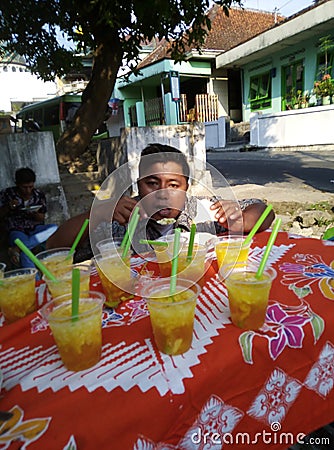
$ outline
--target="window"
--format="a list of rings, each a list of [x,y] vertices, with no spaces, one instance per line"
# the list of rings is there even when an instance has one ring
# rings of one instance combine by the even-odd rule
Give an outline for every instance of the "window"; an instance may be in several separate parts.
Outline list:
[[[324,53],[318,55],[317,62],[317,67],[315,79],[319,81],[325,73],[329,73],[331,76],[331,78],[334,78],[334,51],[332,52],[328,52],[327,55],[327,72],[326,69],[326,57]]]
[[[59,123],[59,104],[57,103],[56,105],[46,106],[44,112],[44,125],[47,126],[58,125]]]
[[[282,67],[282,110],[291,109],[296,100],[296,96],[300,93],[304,93],[304,66],[303,61],[299,61]]]
[[[250,83],[249,100],[251,107],[252,111],[266,108],[271,107],[271,95],[272,97],[271,88],[271,80],[270,71],[250,78]]]

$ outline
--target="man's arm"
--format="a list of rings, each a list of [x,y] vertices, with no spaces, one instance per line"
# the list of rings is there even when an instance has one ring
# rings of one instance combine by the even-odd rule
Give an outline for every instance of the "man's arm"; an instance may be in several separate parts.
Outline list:
[[[258,203],[254,203],[246,207],[243,211],[243,218],[244,232],[249,233],[252,229],[261,215],[263,213],[267,206],[263,201]],[[257,231],[260,232],[265,230],[269,228],[275,217],[275,213],[271,210],[266,218],[263,223]]]
[[[52,234],[46,242],[46,247],[47,249],[63,247],[71,247],[73,243],[85,220],[85,219],[89,218],[90,212],[86,210],[86,212],[78,215],[64,222],[57,230],[54,234]],[[88,236],[88,226],[79,242],[78,247]]]
[[[11,198],[10,199],[8,195],[6,195],[6,191],[1,191],[0,194],[0,218],[6,217],[10,212],[15,211],[19,203],[15,198]]]
[[[247,200],[242,200],[238,202],[221,200],[216,201],[210,208],[212,210],[216,213],[216,219],[219,225],[227,229],[231,232],[240,233],[249,233],[252,229],[263,212],[266,208],[267,205],[259,199],[249,199]],[[272,210],[269,214],[259,229],[258,232],[262,231],[268,228],[276,216]]]

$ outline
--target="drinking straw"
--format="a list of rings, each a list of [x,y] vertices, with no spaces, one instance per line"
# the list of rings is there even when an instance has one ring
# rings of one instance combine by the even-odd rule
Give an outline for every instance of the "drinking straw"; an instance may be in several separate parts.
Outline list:
[[[131,219],[133,218],[133,220],[130,220],[127,231],[128,231],[128,236],[123,248],[122,259],[124,259],[129,250],[134,234],[136,228],[140,217],[139,212],[139,208],[137,208]]]
[[[191,261],[193,252],[194,242],[196,230],[196,225],[194,222],[191,226],[190,232],[190,236],[189,240],[187,256],[187,261]]]
[[[139,242],[141,244],[145,244],[161,246],[167,247],[168,245],[168,243],[163,241],[159,241],[151,240],[140,239]]]
[[[271,233],[269,238],[262,258],[260,264],[256,273],[255,278],[260,279],[262,275],[269,256],[271,250],[275,241],[282,221],[279,217],[275,222]]]
[[[74,322],[78,320],[79,308],[80,286],[80,269],[75,267],[72,271],[72,322]]]
[[[14,242],[28,257],[35,265],[38,269],[40,269],[43,274],[52,281],[57,281],[57,280],[53,274],[49,272],[49,271],[42,263],[25,245],[21,240],[17,238],[17,239],[14,240]]]
[[[170,295],[174,295],[175,294],[177,278],[178,259],[178,255],[180,246],[180,236],[181,230],[178,228],[176,228],[174,237],[173,254],[171,271],[170,290]]]
[[[132,215],[128,224],[128,226],[125,232],[125,234],[122,240],[120,247],[122,249],[124,248],[129,238],[129,234],[135,220],[138,215],[138,219],[136,225],[137,225],[139,218],[139,208],[140,207],[136,206],[133,211]]]
[[[88,225],[89,221],[88,217],[83,223],[76,237],[68,254],[65,259],[66,260],[70,259],[70,258],[74,253],[77,246],[82,236]]]
[[[272,204],[268,204],[268,205],[261,215],[256,223],[246,238],[242,245],[243,246],[244,246],[248,245],[255,234],[263,223],[266,218],[273,207]]]

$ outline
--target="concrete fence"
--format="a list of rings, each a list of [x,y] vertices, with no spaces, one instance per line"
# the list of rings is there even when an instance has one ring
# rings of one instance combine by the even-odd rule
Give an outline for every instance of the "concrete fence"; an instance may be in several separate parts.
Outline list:
[[[272,114],[253,113],[250,118],[250,144],[257,147],[290,147],[334,144],[334,104],[326,106],[320,106],[294,110],[284,111]]]

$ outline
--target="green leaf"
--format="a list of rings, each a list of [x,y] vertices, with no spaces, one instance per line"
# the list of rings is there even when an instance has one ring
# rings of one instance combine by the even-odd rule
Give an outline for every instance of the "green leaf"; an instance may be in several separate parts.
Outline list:
[[[312,293],[312,289],[308,286],[301,288],[296,287],[295,284],[291,284],[293,285],[289,285],[289,289],[291,290],[295,293],[298,298],[303,298]]]
[[[323,319],[319,316],[316,314],[312,313],[311,320],[311,324],[315,341],[316,342],[318,341],[321,336],[323,332],[325,327],[325,323]]]
[[[253,347],[252,343],[255,333],[252,331],[248,331],[243,333],[239,336],[239,341],[242,351],[244,360],[249,364],[253,364],[252,353],[252,347]]]

